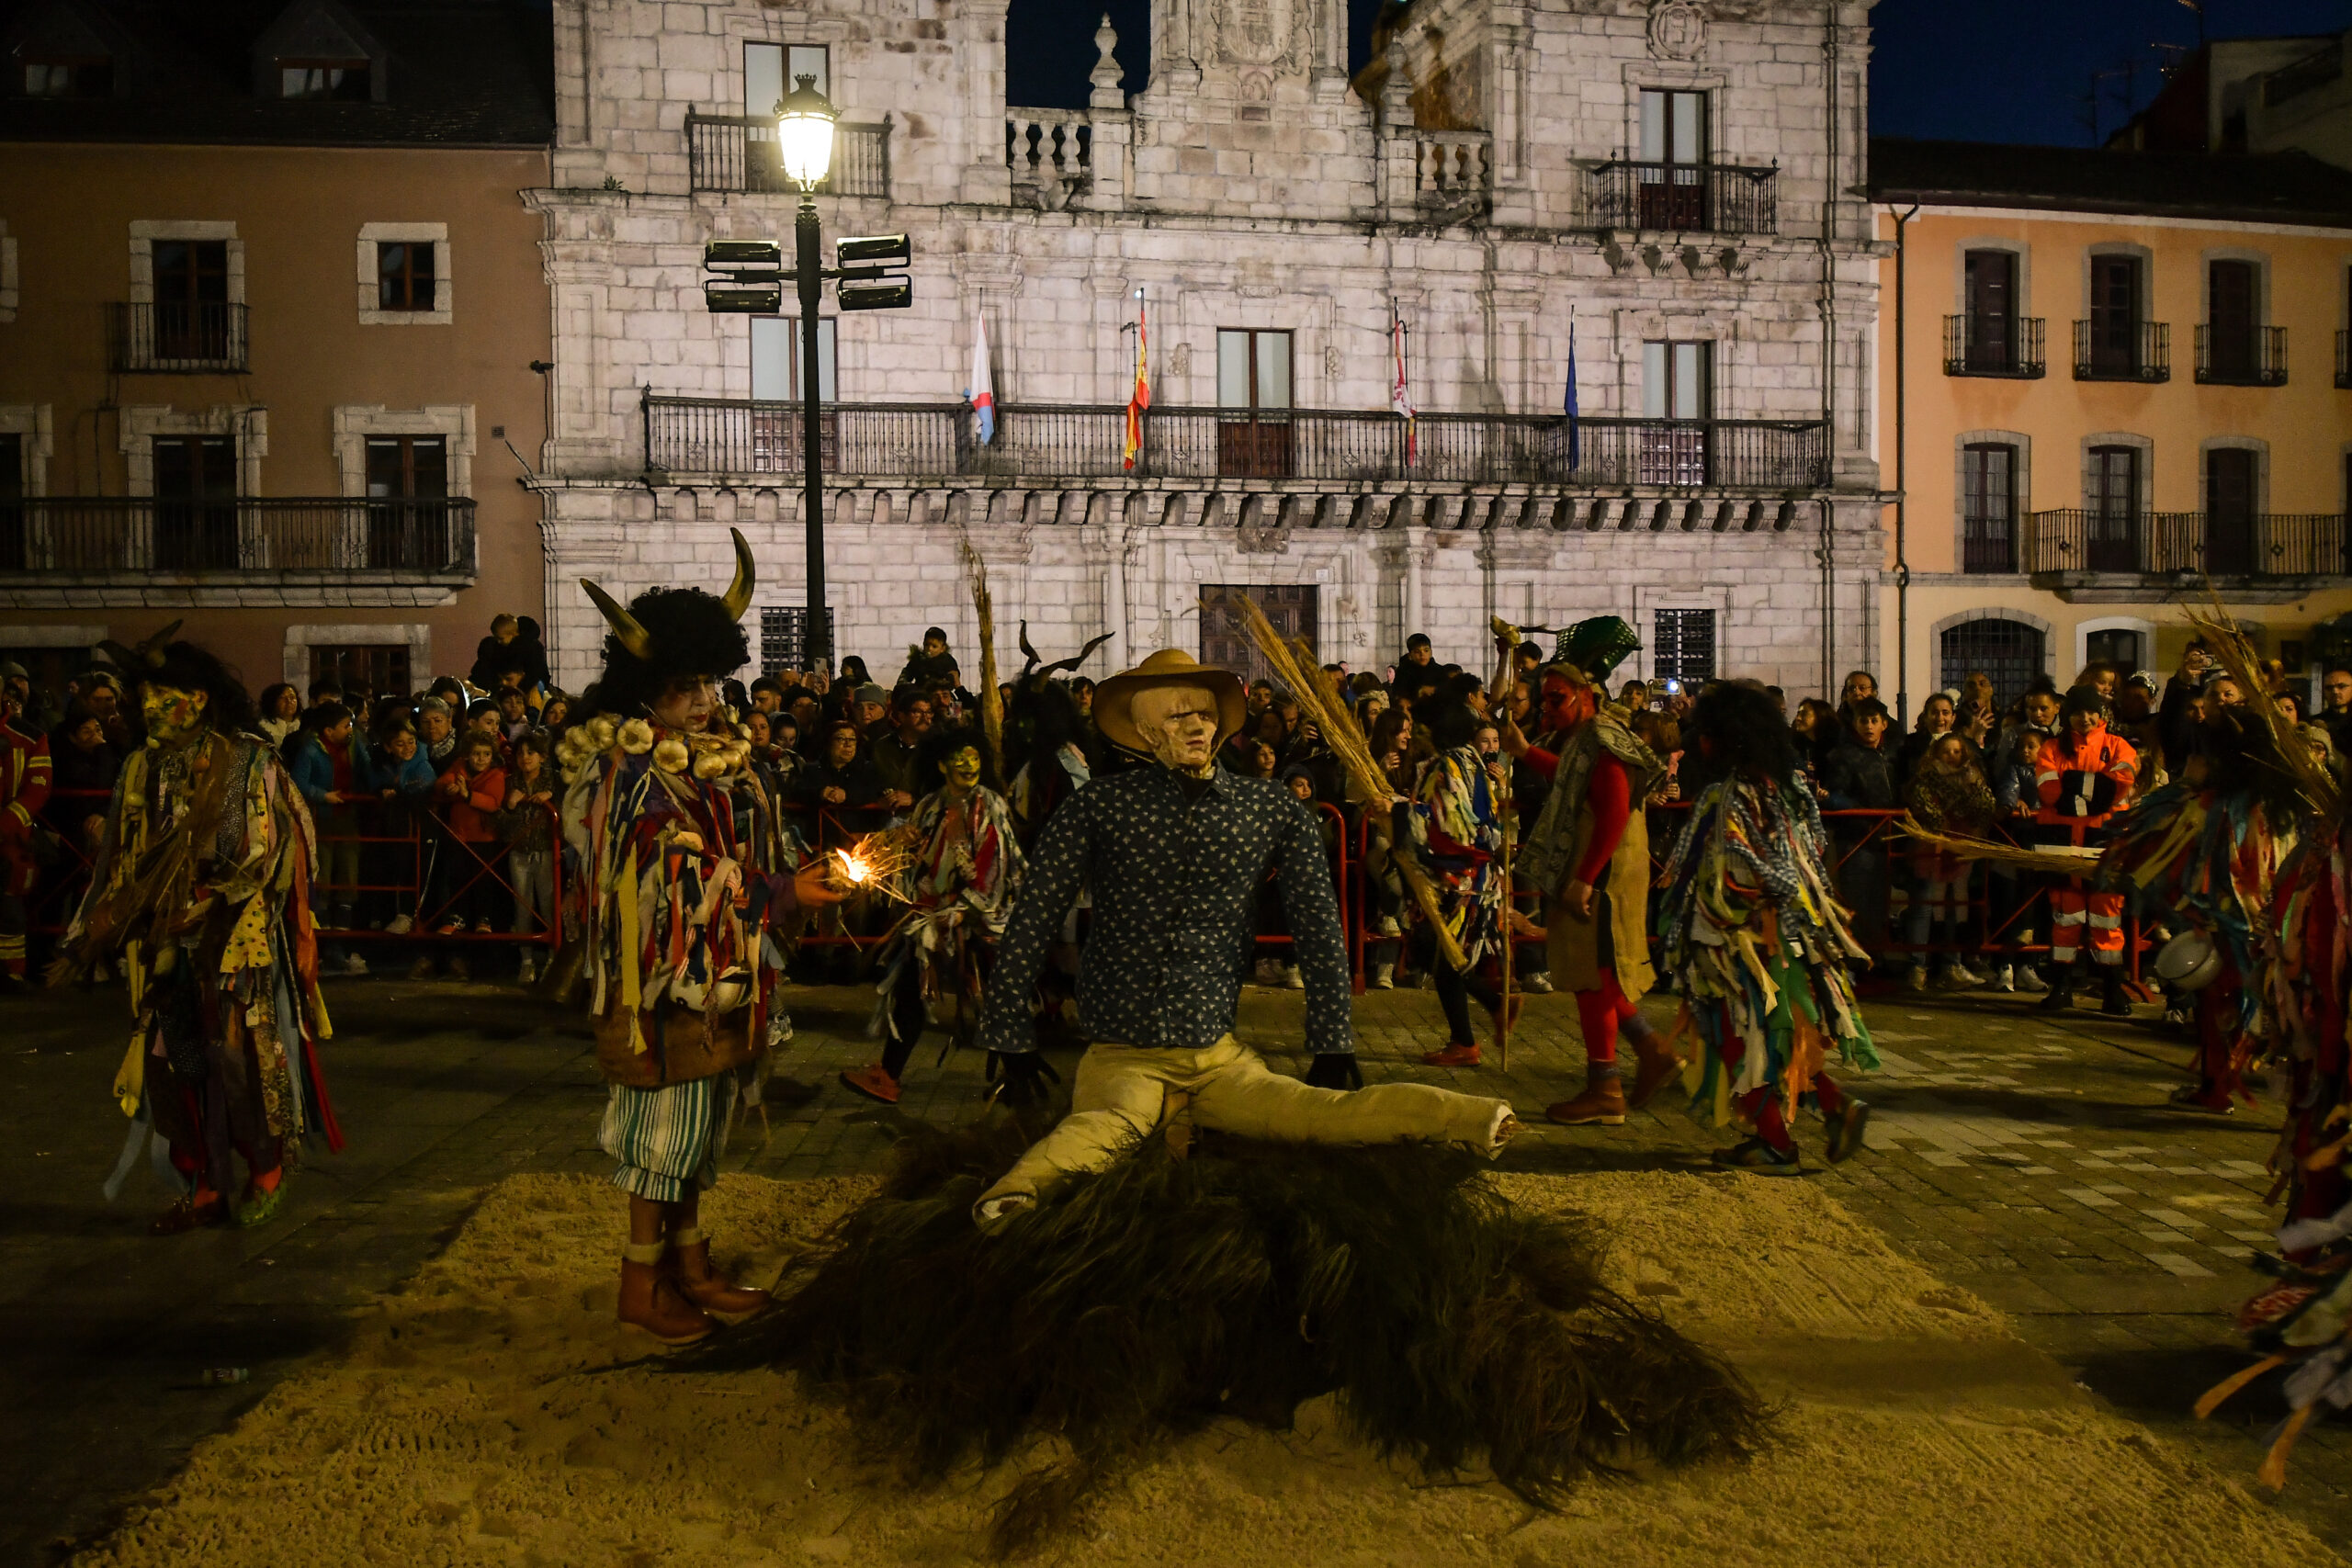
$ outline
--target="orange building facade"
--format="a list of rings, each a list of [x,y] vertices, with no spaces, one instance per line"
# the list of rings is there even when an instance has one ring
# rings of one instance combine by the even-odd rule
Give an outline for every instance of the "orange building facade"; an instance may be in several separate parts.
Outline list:
[[[279,20],[277,43],[314,63],[277,73],[269,34],[244,40],[261,64],[194,96],[156,85],[182,39],[113,33],[76,41],[74,7],[20,13],[0,98],[0,654],[25,663],[51,701],[103,637],[130,642],[174,620],[234,663],[251,688],[359,670],[380,690],[419,690],[435,673],[465,672],[493,614],[544,615],[538,501],[519,483],[542,444],[549,321],[536,219],[517,193],[547,183],[550,115],[487,103],[469,117],[466,88],[439,74],[435,52],[393,48],[369,28],[367,8],[295,5]],[[42,54],[94,44],[118,51],[94,92],[37,74]],[[545,43],[486,9],[470,46],[518,56]],[[503,85],[528,105],[533,74]]]
[[[1878,415],[1881,475],[1892,493],[1881,686],[1917,702],[1981,668],[2008,698],[2044,673],[2064,686],[2092,661],[2165,672],[2177,665],[2189,636],[2186,613],[2217,594],[2267,655],[2312,674],[2324,622],[2352,607],[2352,545],[2345,528],[2352,465],[2352,176],[2306,158],[2155,154],[1879,141],[1872,145],[1872,188],[1883,242]]]

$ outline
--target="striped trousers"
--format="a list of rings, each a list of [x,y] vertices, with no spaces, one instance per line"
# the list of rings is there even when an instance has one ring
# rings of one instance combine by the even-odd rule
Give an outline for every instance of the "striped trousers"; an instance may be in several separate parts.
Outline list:
[[[608,1101],[599,1135],[599,1146],[618,1163],[612,1182],[633,1195],[658,1202],[679,1202],[714,1185],[737,1090],[734,1074],[725,1071],[706,1078],[649,1089],[608,1084]]]

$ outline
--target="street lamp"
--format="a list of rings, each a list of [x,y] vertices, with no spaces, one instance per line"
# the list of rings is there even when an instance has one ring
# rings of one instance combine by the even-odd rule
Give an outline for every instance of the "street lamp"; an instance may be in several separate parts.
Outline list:
[[[842,310],[902,308],[911,304],[911,285],[901,272],[911,257],[905,234],[842,239],[837,247],[840,266],[829,269],[821,265],[820,222],[812,192],[830,174],[838,110],[804,73],[794,91],[775,105],[780,161],[784,173],[801,188],[796,223],[796,261],[792,272],[781,271],[781,247],[771,242],[716,242],[706,247],[705,267],[720,273],[725,282],[706,282],[707,308],[715,312],[774,314],[780,309],[782,281],[797,281],[801,318],[800,386],[803,423],[808,605],[803,658],[820,660],[831,656],[824,569],[820,358],[820,310],[824,281],[839,279],[838,300]]]

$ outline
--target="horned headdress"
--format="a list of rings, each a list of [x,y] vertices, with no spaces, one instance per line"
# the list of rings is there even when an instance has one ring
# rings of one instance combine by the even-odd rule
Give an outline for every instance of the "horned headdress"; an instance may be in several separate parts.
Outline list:
[[[581,579],[582,587],[608,624],[603,675],[591,694],[593,705],[608,712],[635,713],[652,702],[670,680],[692,676],[724,677],[750,660],[749,639],[740,621],[751,605],[757,572],[748,544],[739,530],[729,529],[737,562],[732,582],[722,596],[696,588],[657,588],[645,591],[624,606],[593,581]]]

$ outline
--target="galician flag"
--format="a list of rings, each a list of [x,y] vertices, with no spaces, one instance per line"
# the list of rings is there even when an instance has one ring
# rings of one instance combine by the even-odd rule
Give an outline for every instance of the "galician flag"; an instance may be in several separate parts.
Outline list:
[[[1405,334],[1401,320],[1392,315],[1392,344],[1394,352],[1395,376],[1392,391],[1392,411],[1406,422],[1406,461],[1408,466],[1417,460],[1416,412],[1409,397],[1407,379],[1404,342]]]
[[[978,442],[985,446],[992,441],[996,422],[984,319],[976,316],[972,363],[969,384],[964,394],[976,413]]]
[[[1123,441],[1123,468],[1129,471],[1135,468],[1140,455],[1143,414],[1150,407],[1150,392],[1148,375],[1146,311],[1142,293],[1137,289],[1138,318],[1133,392],[1125,410]]]

